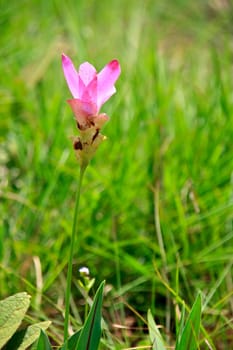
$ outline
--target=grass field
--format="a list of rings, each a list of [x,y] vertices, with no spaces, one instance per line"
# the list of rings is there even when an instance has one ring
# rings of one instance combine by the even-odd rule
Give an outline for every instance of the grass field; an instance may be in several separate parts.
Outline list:
[[[0,45],[0,89],[0,298],[25,290],[33,296],[29,321],[49,319],[53,322],[49,332],[55,347],[62,339],[65,282],[75,194],[79,178],[79,168],[72,149],[71,137],[77,133],[72,113],[66,101],[71,97],[61,69],[61,52],[68,54],[78,67],[83,61],[90,61],[99,70],[114,57],[120,61],[122,73],[116,85],[117,92],[102,109],[111,117],[103,132],[107,137],[86,171],[80,204],[79,229],[75,254],[72,295],[72,313],[78,326],[83,318],[85,301],[78,285],[80,267],[87,266],[95,280],[94,291],[102,280],[106,280],[103,314],[106,322],[102,345],[103,349],[145,348],[150,345],[144,320],[149,307],[172,347],[176,334],[176,319],[181,307],[180,298],[190,307],[199,291],[202,295],[203,303],[202,327],[206,330],[200,333],[200,349],[231,349],[233,345],[233,279],[232,274],[233,252],[233,61],[232,21],[233,5],[230,0],[207,1],[105,0],[67,0],[13,1],[0,0]],[[125,326],[123,330],[116,325]]]

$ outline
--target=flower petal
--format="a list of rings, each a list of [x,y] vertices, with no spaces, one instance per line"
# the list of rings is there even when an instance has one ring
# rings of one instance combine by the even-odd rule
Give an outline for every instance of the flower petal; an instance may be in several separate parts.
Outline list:
[[[96,69],[90,63],[86,62],[84,62],[84,63],[80,65],[79,70],[79,75],[85,86],[86,86],[95,78],[96,74]]]
[[[121,72],[120,65],[118,61],[117,60],[113,60],[107,64],[101,71],[98,75],[98,84],[97,99],[97,103],[98,111],[104,102],[105,103],[116,91],[114,84],[118,78]]]
[[[95,115],[97,112],[97,107],[94,103],[88,102],[84,102],[78,99],[71,99],[67,101],[71,107],[77,121],[80,127],[80,129],[85,129],[88,125],[88,117],[91,116]]]
[[[79,88],[79,77],[78,73],[75,68],[70,58],[64,54],[62,54],[62,65],[64,73],[64,75],[71,93],[75,99],[80,97]]]
[[[93,103],[96,105],[97,103],[97,76],[95,75],[94,79],[85,87],[84,88],[81,95],[80,94],[80,99],[83,101]]]

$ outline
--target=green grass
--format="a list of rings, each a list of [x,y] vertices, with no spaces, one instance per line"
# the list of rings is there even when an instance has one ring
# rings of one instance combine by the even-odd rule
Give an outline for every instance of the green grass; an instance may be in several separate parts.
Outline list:
[[[141,1],[137,0],[87,1],[2,1],[0,3],[1,46],[0,123],[0,272],[1,298],[26,289],[32,296],[31,316],[37,320],[47,318],[53,321],[50,336],[56,340],[62,340],[62,311],[64,307],[65,276],[67,264],[75,194],[79,171],[73,152],[70,137],[76,134],[74,119],[66,101],[70,96],[61,68],[60,56],[62,52],[70,55],[77,66],[87,59],[99,69],[113,58],[120,59],[122,74],[117,85],[117,94],[101,109],[111,117],[103,132],[109,138],[101,146],[86,172],[80,205],[79,232],[74,264],[73,299],[72,310],[77,319],[84,312],[83,299],[78,287],[78,268],[87,265],[96,281],[95,288],[104,278],[109,291],[104,298],[104,315],[109,331],[105,333],[105,348],[122,349],[132,346],[149,345],[149,336],[143,332],[147,310],[151,309],[157,324],[163,325],[172,345],[175,337],[175,307],[181,298],[191,307],[198,292],[202,293],[204,305],[202,323],[213,349],[230,349],[233,343],[232,316],[233,193],[232,180],[233,158],[232,154],[233,126],[232,6],[231,2],[191,1]],[[137,331],[122,332],[113,328],[112,324],[130,325],[132,319]],[[210,349],[203,340],[206,336],[202,331],[200,339],[200,349]],[[42,286],[38,285],[41,264]]]

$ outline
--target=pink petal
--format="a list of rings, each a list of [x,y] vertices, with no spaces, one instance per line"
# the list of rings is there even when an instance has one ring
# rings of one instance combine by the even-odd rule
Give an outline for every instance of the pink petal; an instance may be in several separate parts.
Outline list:
[[[97,107],[94,103],[88,102],[84,102],[78,99],[71,99],[67,101],[71,107],[77,121],[81,127],[85,128],[87,124],[87,118],[96,114],[97,112]]]
[[[62,65],[64,73],[64,75],[71,93],[72,94],[74,98],[79,98],[79,76],[70,58],[64,54],[62,54]]]
[[[98,87],[97,98],[97,102],[98,110],[116,91],[114,84],[118,78],[121,72],[120,65],[118,61],[117,60],[113,60],[105,66],[98,75]]]
[[[95,75],[94,79],[84,88],[80,97],[80,98],[82,101],[94,103],[96,106],[97,100],[97,76]]]
[[[81,79],[85,85],[86,86],[95,78],[96,74],[96,70],[90,63],[86,62],[82,64],[81,64],[79,68],[79,75]]]

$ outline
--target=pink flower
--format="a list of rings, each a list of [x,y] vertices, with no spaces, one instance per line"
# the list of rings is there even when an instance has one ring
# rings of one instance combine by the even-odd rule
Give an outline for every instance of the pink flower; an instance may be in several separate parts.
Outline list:
[[[80,129],[86,129],[95,123],[97,127],[101,127],[102,125],[108,118],[105,114],[99,114],[100,108],[116,91],[114,84],[118,78],[121,72],[119,63],[116,59],[110,62],[97,74],[96,70],[90,63],[86,62],[80,65],[78,73],[76,70],[70,58],[62,53],[62,64],[65,78],[71,93],[74,98],[69,100],[68,101],[74,113]]]

